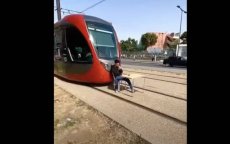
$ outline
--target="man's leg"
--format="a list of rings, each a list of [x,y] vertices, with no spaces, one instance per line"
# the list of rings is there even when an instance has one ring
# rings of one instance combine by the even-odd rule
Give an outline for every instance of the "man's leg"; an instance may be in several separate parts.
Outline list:
[[[117,76],[116,78],[115,76],[115,91],[119,90],[118,89],[118,82],[123,79],[122,78],[121,76]]]
[[[134,92],[134,91],[131,81],[130,82],[129,78],[123,77],[122,80],[126,81],[128,84],[132,92]]]

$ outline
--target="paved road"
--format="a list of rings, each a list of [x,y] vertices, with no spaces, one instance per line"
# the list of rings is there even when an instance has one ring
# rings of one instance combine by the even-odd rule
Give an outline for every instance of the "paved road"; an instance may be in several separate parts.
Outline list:
[[[147,73],[151,73],[154,75],[145,75],[150,79],[146,79],[143,85],[146,89],[149,88],[154,91],[160,91],[172,95],[177,95],[175,96],[183,99],[180,99],[166,95],[161,95],[158,93],[140,90],[134,93],[125,92],[121,93],[116,93],[108,88],[108,86],[99,86],[91,87],[84,85],[66,82],[54,77],[54,82],[68,92],[72,94],[93,107],[104,114],[133,132],[139,135],[148,141],[154,144],[185,144],[187,140],[187,125],[172,119],[171,117],[174,117],[182,121],[187,121],[186,104],[186,75],[180,74],[166,73],[160,72],[162,71],[180,73],[186,73],[188,68],[174,67],[166,67],[159,63],[155,63],[151,61],[143,61],[137,60],[137,61],[122,59],[122,65],[128,73],[129,68],[135,69],[135,72],[145,71]],[[138,105],[132,104],[135,102],[143,105],[146,107],[153,109],[154,111],[140,108]],[[138,78],[135,82],[136,86],[140,85],[142,88],[142,78],[137,84]],[[148,72],[140,69],[146,69],[153,70]],[[126,100],[134,102],[129,104]],[[110,94],[112,91],[113,95]],[[167,77],[162,75],[167,75]]]
[[[154,62],[150,60],[135,60],[135,61],[131,59],[123,59],[121,60],[122,64],[122,65],[125,69],[125,67],[130,68],[144,69],[149,70],[164,71],[168,72],[181,73],[187,73],[187,68],[185,67],[176,66],[172,67],[166,66],[161,63],[163,62]]]
[[[181,124],[176,121],[172,120],[157,113],[152,112],[141,108],[137,106],[122,100],[115,98],[118,96],[112,96],[97,90],[97,89],[93,88],[83,85],[71,83],[66,82],[56,78],[54,78],[54,82],[65,90],[103,113],[107,116],[116,121],[122,125],[135,133],[139,135],[148,141],[154,144],[186,144],[187,138],[187,126]],[[140,95],[138,96],[133,96],[133,98],[138,97],[144,97]],[[151,95],[152,97],[156,97],[156,95]],[[163,99],[166,97],[162,97],[159,99]],[[163,102],[157,102],[161,104]],[[176,108],[174,111],[177,112]]]

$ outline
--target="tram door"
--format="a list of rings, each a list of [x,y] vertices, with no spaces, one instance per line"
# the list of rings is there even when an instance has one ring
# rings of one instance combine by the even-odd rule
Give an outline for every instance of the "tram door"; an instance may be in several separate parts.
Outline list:
[[[66,55],[66,51],[65,48],[66,50],[65,34],[65,29],[61,27],[59,27],[54,30],[55,34],[54,32],[54,72],[59,74],[64,75],[65,73],[65,62],[67,62],[66,57],[67,53]]]
[[[67,54],[66,61],[67,59],[66,67],[67,73],[81,74],[86,73],[91,69],[93,62],[93,56],[89,46],[85,38],[78,28],[72,25],[69,25],[69,26],[65,28],[65,39],[66,45],[65,50]]]

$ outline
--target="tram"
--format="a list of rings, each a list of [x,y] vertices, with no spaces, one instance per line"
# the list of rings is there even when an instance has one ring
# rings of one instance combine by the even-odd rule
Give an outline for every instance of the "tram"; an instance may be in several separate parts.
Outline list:
[[[94,83],[99,84],[110,83],[113,79],[110,72],[111,65],[113,64],[115,59],[120,59],[121,54],[121,50],[115,30],[111,23],[99,18],[93,16],[78,14],[73,14],[64,17],[64,18],[54,24],[54,74],[56,75],[72,81],[87,83]]]

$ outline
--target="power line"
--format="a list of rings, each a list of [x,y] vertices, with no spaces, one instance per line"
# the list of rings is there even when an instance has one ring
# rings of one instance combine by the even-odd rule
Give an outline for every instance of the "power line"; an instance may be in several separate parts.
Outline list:
[[[63,8],[59,8],[63,11],[64,10],[70,12],[68,13],[72,12],[77,13],[81,13],[81,12],[68,9]],[[56,12],[57,9],[55,5],[54,9]]]
[[[106,0],[102,0],[89,7],[82,11],[80,12],[82,13],[88,10],[89,9],[94,7],[100,3],[101,3]]]
[[[79,13],[83,13],[81,12],[72,10],[61,8],[64,10],[66,10],[70,12],[70,11],[72,12]]]
[[[104,1],[106,0],[102,0],[89,7],[80,12],[81,11],[77,11],[63,8],[61,8],[61,6],[59,11],[63,13],[64,14],[65,13],[73,14],[70,12],[78,13],[82,13],[90,9],[103,2]],[[55,11],[59,9],[58,8],[57,6],[54,6],[54,9]],[[66,12],[66,11],[67,11],[68,12]]]

